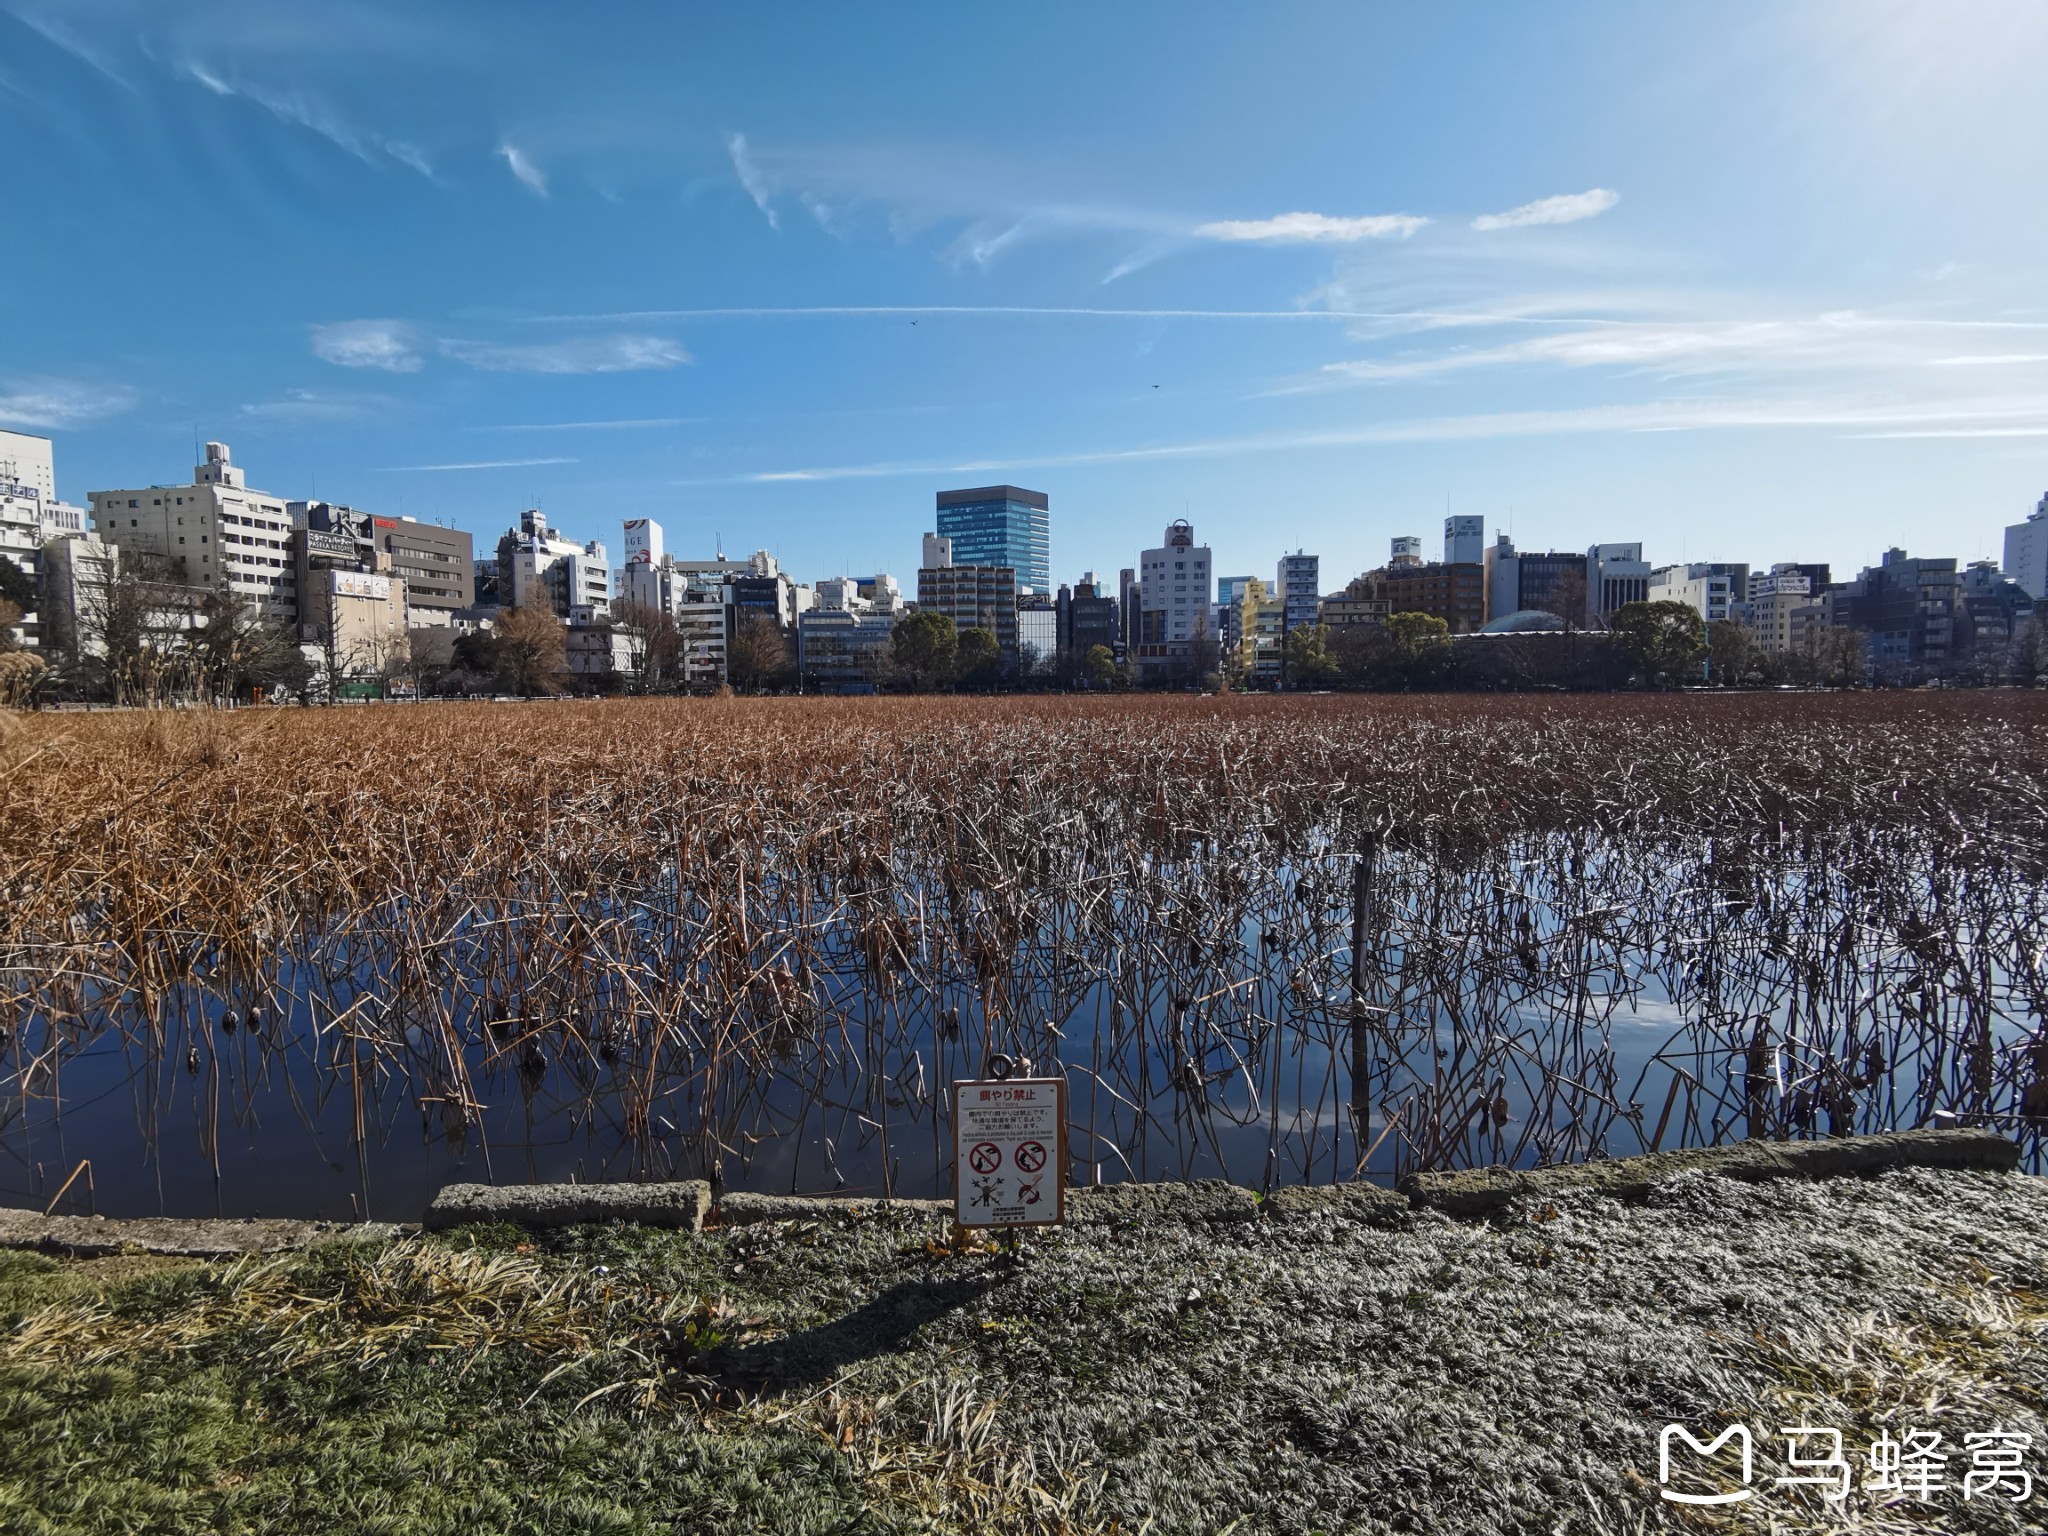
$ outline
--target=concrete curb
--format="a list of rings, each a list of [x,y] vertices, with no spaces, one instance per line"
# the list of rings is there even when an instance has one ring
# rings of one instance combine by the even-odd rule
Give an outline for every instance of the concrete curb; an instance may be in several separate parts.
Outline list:
[[[700,1230],[711,1205],[710,1188],[704,1180],[660,1183],[568,1184],[505,1186],[454,1184],[443,1187],[426,1210],[422,1225],[431,1232],[473,1222],[511,1222],[535,1228],[554,1228],[619,1221],[651,1227],[691,1231]]]
[[[1532,1170],[1493,1168],[1409,1175],[1397,1187],[1416,1205],[1463,1218],[1487,1215],[1519,1197],[1551,1195],[1565,1190],[1589,1190],[1623,1200],[1643,1200],[1656,1185],[1683,1174],[1702,1173],[1752,1183],[1781,1179],[1865,1176],[1907,1167],[1970,1170],[2012,1171],[2019,1166],[2018,1144],[1997,1132],[1980,1128],[1906,1131],[1806,1142],[1747,1141],[1726,1146],[1682,1150]]]
[[[83,1258],[104,1257],[133,1252],[202,1259],[289,1252],[340,1241],[373,1240],[388,1241],[401,1233],[399,1225],[386,1223],[353,1224],[272,1219],[218,1219],[182,1220],[165,1218],[47,1217],[36,1211],[0,1208],[0,1247],[37,1249]]]
[[[907,1213],[926,1218],[950,1217],[952,1202],[933,1199],[884,1199],[863,1197],[770,1195],[740,1192],[724,1196],[715,1207],[715,1218],[721,1227],[738,1227],[773,1221],[810,1220],[867,1220],[888,1213]]]

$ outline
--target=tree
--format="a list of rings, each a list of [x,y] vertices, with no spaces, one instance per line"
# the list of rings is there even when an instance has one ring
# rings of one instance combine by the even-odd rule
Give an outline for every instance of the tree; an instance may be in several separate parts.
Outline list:
[[[1330,627],[1320,624],[1298,626],[1288,633],[1285,646],[1286,670],[1294,686],[1305,688],[1325,687],[1336,678],[1339,670],[1337,660],[1330,654]]]
[[[956,643],[956,673],[962,683],[971,687],[991,687],[999,678],[1003,658],[998,640],[992,630],[974,625],[958,632]]]
[[[1121,678],[1115,654],[1111,646],[1097,644],[1090,647],[1086,654],[1085,663],[1087,677],[1093,686],[1105,689],[1115,687]]]
[[[23,610],[19,603],[4,596],[0,596],[0,655],[16,650],[20,643],[13,629],[23,618]],[[0,564],[7,564],[11,570],[11,563],[0,557]]]
[[[673,616],[662,607],[630,599],[612,605],[611,626],[627,643],[628,661],[635,683],[644,692],[677,682],[682,670],[682,638]]]
[[[733,687],[745,691],[757,691],[783,685],[791,672],[791,658],[783,626],[766,614],[753,614],[739,623],[728,649],[727,666],[728,680]]]
[[[1568,635],[1587,626],[1589,611],[1589,589],[1585,575],[1580,570],[1568,569],[1559,574],[1546,597],[1539,604],[1540,610],[1554,614],[1561,620]]]
[[[2012,680],[2020,686],[2037,687],[2048,681],[2048,622],[2039,612],[2022,623],[2012,641],[2008,664]]]
[[[1666,600],[1624,603],[1613,615],[1609,625],[1616,643],[1638,674],[1654,686],[1673,686],[1698,676],[1699,662],[1706,645],[1705,623],[1699,612],[1689,604]]]
[[[928,610],[921,610],[906,617],[893,627],[890,638],[893,665],[900,679],[909,686],[927,691],[951,682],[958,674],[959,636],[955,622],[950,616]]]
[[[1707,644],[1711,679],[1720,686],[1739,686],[1761,674],[1763,662],[1763,654],[1748,626],[1734,620],[1724,620],[1707,625]]]
[[[280,628],[262,617],[249,603],[225,587],[207,593],[198,605],[190,647],[194,677],[202,692],[214,698],[247,699],[260,690],[288,690],[307,681],[308,669],[295,641]]]
[[[534,606],[502,609],[495,626],[497,673],[509,690],[527,696],[560,693],[567,672],[565,627],[550,609]]]
[[[0,555],[0,602],[11,603],[17,610],[14,622],[18,622],[22,613],[36,610],[38,603],[38,593],[36,580],[7,557]]]
[[[1430,647],[1449,642],[1449,626],[1447,621],[1438,616],[1417,612],[1394,613],[1386,620],[1385,632],[1399,650],[1412,657],[1420,654]]]
[[[1847,689],[1867,680],[1867,664],[1863,635],[1857,630],[1844,626],[1815,624],[1806,631],[1806,658],[1808,670],[1815,681],[1824,686]]]

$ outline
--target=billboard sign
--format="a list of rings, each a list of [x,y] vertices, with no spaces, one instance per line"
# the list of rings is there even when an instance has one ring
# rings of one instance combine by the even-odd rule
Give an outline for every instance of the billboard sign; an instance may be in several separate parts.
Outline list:
[[[330,573],[330,590],[334,595],[383,601],[388,601],[391,595],[391,577],[354,571],[336,570]]]

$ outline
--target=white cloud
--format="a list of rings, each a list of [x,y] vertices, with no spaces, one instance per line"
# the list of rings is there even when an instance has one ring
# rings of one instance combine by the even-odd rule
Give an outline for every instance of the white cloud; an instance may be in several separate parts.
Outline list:
[[[124,386],[108,386],[53,379],[23,379],[11,384],[0,384],[0,427],[67,429],[86,425],[122,413],[135,405],[135,392]]]
[[[416,147],[357,129],[316,98],[297,92],[285,93],[241,80],[231,82],[201,63],[187,61],[183,73],[217,97],[247,101],[285,123],[310,131],[366,164],[378,164],[378,155],[386,156],[430,179],[433,174],[431,165]]]
[[[1351,243],[1371,239],[1405,239],[1430,222],[1427,218],[1406,214],[1334,217],[1316,213],[1293,212],[1262,220],[1217,221],[1200,225],[1193,230],[1194,236],[1220,241],[1290,243]]]
[[[278,399],[244,404],[240,410],[246,417],[292,425],[308,425],[357,419],[394,404],[389,396],[365,393],[333,394],[294,388]]]
[[[1609,189],[1595,188],[1581,193],[1557,195],[1537,200],[1502,213],[1483,215],[1472,220],[1472,228],[1481,232],[1537,225],[1558,225],[1571,223],[1596,216],[1614,207],[1620,200],[1620,194]]]
[[[575,338],[553,343],[505,345],[449,338],[440,342],[441,353],[469,366],[486,371],[556,374],[588,374],[667,369],[692,361],[689,352],[671,339],[646,335],[624,334],[600,337]]]
[[[381,467],[374,472],[393,473],[470,471],[572,464],[580,461],[572,457],[540,457],[490,461],[463,462]]]
[[[547,196],[548,188],[546,175],[523,151],[508,143],[500,143],[497,153],[504,159],[512,173],[520,182],[542,197]]]
[[[312,350],[320,359],[340,367],[377,369],[388,372],[409,373],[419,372],[423,364],[411,328],[393,320],[360,320],[312,326]]]
[[[779,220],[771,201],[773,191],[750,152],[744,135],[734,131],[726,136],[726,146],[738,180],[764,216],[772,229],[779,229]]]

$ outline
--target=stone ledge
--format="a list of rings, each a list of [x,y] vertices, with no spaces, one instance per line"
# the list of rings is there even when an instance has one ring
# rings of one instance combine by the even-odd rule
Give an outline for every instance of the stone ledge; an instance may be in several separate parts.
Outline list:
[[[1265,1209],[1276,1219],[1297,1219],[1325,1212],[1359,1221],[1378,1222],[1407,1214],[1412,1208],[1408,1197],[1392,1189],[1368,1183],[1357,1182],[1326,1185],[1290,1186],[1276,1190],[1265,1202]]]
[[[422,1225],[428,1230],[442,1230],[471,1222],[509,1222],[536,1228],[553,1228],[620,1221],[650,1227],[698,1231],[711,1205],[709,1184],[701,1180],[660,1183],[508,1185],[454,1184],[443,1187],[426,1210]]]
[[[1998,1132],[1980,1129],[1945,1129],[1896,1132],[1805,1142],[1747,1141],[1720,1147],[1688,1149],[1540,1169],[1494,1168],[1408,1175],[1398,1187],[1414,1204],[1461,1217],[1483,1216],[1519,1197],[1548,1195],[1567,1190],[1589,1190],[1622,1200],[1643,1200],[1656,1185],[1683,1174],[1704,1173],[1745,1182],[1868,1175],[1905,1167],[2009,1171],[2019,1166],[2019,1146]]]
[[[296,1251],[330,1242],[392,1239],[402,1230],[394,1223],[351,1224],[262,1218],[181,1220],[166,1218],[46,1217],[32,1210],[0,1209],[0,1247],[34,1248],[81,1258],[105,1257],[129,1252],[206,1259]]]
[[[826,1220],[862,1221],[892,1212],[928,1217],[948,1217],[953,1209],[950,1201],[931,1199],[885,1199],[866,1197],[780,1195],[739,1192],[724,1196],[715,1207],[716,1219],[721,1226],[735,1227],[773,1221]]]
[[[1254,1221],[1260,1216],[1260,1202],[1252,1191],[1214,1178],[1184,1182],[1130,1183],[1070,1188],[1066,1194],[1068,1221],[1080,1224],[1129,1224],[1150,1221]]]

